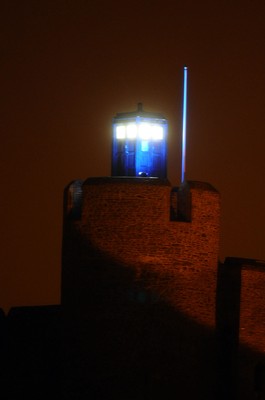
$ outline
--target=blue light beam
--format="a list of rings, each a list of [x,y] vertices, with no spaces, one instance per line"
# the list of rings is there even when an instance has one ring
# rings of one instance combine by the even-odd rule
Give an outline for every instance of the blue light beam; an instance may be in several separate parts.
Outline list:
[[[184,182],[185,178],[186,170],[185,171],[186,163],[186,127],[187,107],[187,68],[185,65],[184,69],[184,73],[183,92],[183,114],[182,133],[182,158],[181,177],[181,182]]]

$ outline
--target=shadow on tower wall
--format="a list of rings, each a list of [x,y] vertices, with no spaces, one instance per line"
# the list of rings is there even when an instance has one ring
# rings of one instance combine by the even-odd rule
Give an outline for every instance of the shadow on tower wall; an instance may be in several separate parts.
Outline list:
[[[62,285],[63,289],[62,298],[64,317],[63,385],[65,398],[75,398],[108,399],[159,399],[182,398],[211,399],[216,398],[216,340],[214,331],[191,320],[165,301],[161,287],[170,287],[170,281],[165,284],[161,282],[161,275],[156,274],[151,268],[144,270],[121,265],[95,249],[91,243],[85,242],[78,235],[77,230],[73,228],[73,233],[68,230],[71,247],[67,243],[67,235],[64,236],[63,267]]]
[[[240,265],[236,265],[232,264],[228,266],[220,263],[218,266],[216,299],[216,324],[217,348],[217,374],[218,394],[221,399],[233,399],[237,398],[238,374],[238,357],[239,335],[240,311],[240,303],[241,273]]]

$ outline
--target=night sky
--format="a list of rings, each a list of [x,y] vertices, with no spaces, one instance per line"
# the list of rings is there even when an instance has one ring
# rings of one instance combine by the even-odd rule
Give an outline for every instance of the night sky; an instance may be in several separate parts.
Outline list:
[[[222,206],[220,259],[230,256],[265,259],[265,157],[265,0],[193,1],[144,0],[140,2],[87,0],[2,0],[1,5],[1,190],[1,239],[0,306],[6,310],[13,306],[55,304],[60,302],[63,189],[73,179],[110,175],[111,153],[111,122],[117,112],[135,111],[138,102],[142,102],[146,111],[162,113],[169,120],[168,163],[168,177],[172,185],[180,185],[181,152],[182,82],[184,64],[188,67],[187,179],[210,182],[221,194]]]

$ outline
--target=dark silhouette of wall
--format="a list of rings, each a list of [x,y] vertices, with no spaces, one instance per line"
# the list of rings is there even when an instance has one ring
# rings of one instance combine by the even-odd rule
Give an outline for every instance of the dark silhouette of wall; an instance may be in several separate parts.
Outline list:
[[[4,399],[33,398],[43,399],[53,395],[58,399],[60,395],[61,374],[61,355],[60,351],[61,339],[61,307],[54,304],[53,306],[19,307],[11,308],[8,314],[5,318],[5,333],[3,339],[2,356],[4,352],[4,360],[1,390],[2,390],[0,397]]]
[[[240,267],[237,265],[218,264],[216,307],[216,324],[217,346],[217,357],[218,394],[221,399],[233,399],[237,398],[238,375],[238,356],[239,334],[240,310],[240,290],[241,284]]]

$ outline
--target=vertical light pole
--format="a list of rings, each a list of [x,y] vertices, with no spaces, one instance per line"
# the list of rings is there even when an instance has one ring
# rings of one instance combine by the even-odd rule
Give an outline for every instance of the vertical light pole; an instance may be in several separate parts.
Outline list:
[[[182,157],[181,176],[181,182],[184,182],[186,170],[185,171],[186,163],[186,126],[187,106],[187,68],[185,65],[184,70],[183,90],[183,113],[182,132]]]

